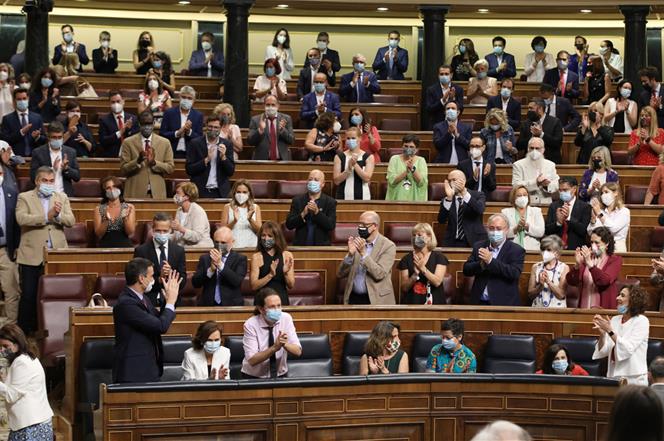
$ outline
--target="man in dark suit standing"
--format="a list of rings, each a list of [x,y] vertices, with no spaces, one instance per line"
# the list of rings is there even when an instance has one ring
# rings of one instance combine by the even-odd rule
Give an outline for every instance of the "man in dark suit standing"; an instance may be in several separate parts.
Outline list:
[[[649,66],[639,70],[640,81],[644,90],[640,93],[638,101],[639,108],[650,106],[654,108],[657,114],[658,124],[660,128],[664,127],[664,87],[661,87],[661,83],[658,81],[659,73],[657,68],[653,66]]]
[[[166,280],[173,271],[177,272],[182,278],[180,285],[180,292],[184,289],[186,282],[186,258],[184,248],[175,243],[172,239],[171,216],[162,212],[158,212],[153,216],[152,227],[152,238],[136,248],[134,252],[134,257],[141,257],[150,261],[154,267],[154,284],[151,288],[145,290],[146,297],[149,298],[153,305],[163,307],[165,299],[160,293],[163,287],[162,280]]]
[[[0,169],[0,211],[5,214],[0,216],[0,228],[2,232],[0,236],[0,288],[4,297],[5,309],[5,314],[9,323],[16,323],[18,316],[18,309],[20,294],[18,278],[18,267],[14,257],[20,242],[20,227],[16,221],[15,213],[18,194],[18,190],[13,173],[9,168],[2,165]],[[0,154],[12,149],[5,141],[0,141]]]
[[[360,103],[370,103],[374,102],[374,94],[379,94],[381,90],[376,74],[369,71],[365,70],[366,64],[366,57],[361,54],[356,54],[353,58],[353,71],[342,76],[339,90],[339,94],[345,102]]]
[[[492,41],[493,50],[492,53],[485,56],[489,66],[487,73],[489,77],[494,77],[500,81],[506,78],[514,78],[516,75],[516,69],[515,60],[513,55],[505,52],[506,40],[500,36],[495,36]]]
[[[569,53],[563,50],[558,52],[556,61],[557,63],[557,67],[546,70],[543,82],[552,86],[554,88],[556,96],[564,97],[569,99],[574,98],[578,98],[580,94],[579,89],[579,78],[576,73],[568,69]]]
[[[426,109],[429,115],[429,120],[430,128],[445,119],[445,107],[448,102],[453,101],[457,103],[457,108],[463,109],[463,89],[451,82],[452,78],[451,67],[447,65],[442,65],[438,68],[439,80],[439,84],[434,84],[427,88],[426,95]]]
[[[322,114],[326,112],[333,112],[339,122],[342,116],[340,101],[338,95],[327,90],[328,85],[325,74],[318,72],[315,76],[314,91],[305,95],[303,99],[300,114],[300,119],[304,124],[307,129],[313,128],[317,118]]]
[[[219,78],[223,76],[224,70],[224,57],[221,50],[214,50],[214,35],[210,32],[204,32],[201,36],[201,49],[192,52],[189,63],[188,70],[189,75],[195,76]]]
[[[408,71],[409,58],[407,50],[399,47],[400,37],[400,33],[396,30],[391,30],[388,35],[388,46],[382,47],[378,49],[372,66],[374,72],[376,73],[379,80],[404,80],[404,72]]]
[[[159,134],[170,141],[173,151],[174,158],[185,158],[191,140],[202,136],[203,122],[203,114],[199,111],[193,108],[196,96],[196,91],[191,86],[185,86],[180,89],[180,103],[178,107],[173,107],[165,111],[163,117]]]
[[[567,250],[574,250],[587,244],[587,228],[591,218],[591,206],[585,202],[577,198],[578,185],[575,177],[561,177],[559,180],[559,200],[552,202],[549,207],[545,227],[545,235],[550,235],[554,234],[560,236],[563,241],[563,247]]]
[[[500,95],[489,97],[486,108],[487,112],[493,108],[498,108],[503,110],[506,114],[508,119],[508,123],[515,131],[519,131],[519,126],[521,122],[521,102],[513,98],[514,84],[514,80],[510,78],[505,78],[501,84]]]
[[[79,72],[83,72],[83,65],[89,64],[89,58],[87,54],[85,45],[74,41],[74,31],[72,25],[66,24],[61,26],[61,30],[63,39],[62,43],[54,48],[54,55],[52,61],[52,65],[58,65],[64,53],[76,53],[80,62],[78,70]]]
[[[467,189],[484,193],[486,197],[487,195],[496,189],[496,168],[495,163],[491,163],[486,161],[483,156],[486,146],[482,137],[478,136],[474,136],[470,141],[469,148],[470,157],[459,162],[456,168],[464,173],[466,181],[465,185]]]
[[[472,133],[472,126],[468,124],[461,122],[459,118],[461,111],[456,102],[450,101],[445,105],[446,119],[435,125],[433,129],[433,143],[438,153],[434,161],[436,163],[443,163],[455,165],[460,161],[468,158],[468,147]]]
[[[293,245],[300,246],[319,246],[330,245],[330,235],[336,226],[336,200],[323,193],[325,182],[325,176],[322,171],[315,169],[309,173],[307,185],[307,193],[293,198],[286,222],[286,228],[296,230]]]
[[[152,262],[143,258],[133,258],[125,267],[126,286],[113,309],[115,340],[113,374],[113,382],[118,383],[158,382],[163,372],[163,347],[161,335],[166,333],[175,317],[175,308],[178,298],[178,286],[181,281],[178,273],[174,270],[164,280],[165,304],[158,313],[146,294],[157,281]]]
[[[465,276],[475,276],[471,292],[471,304],[503,306],[521,306],[519,291],[519,279],[523,268],[525,251],[522,247],[507,239],[509,224],[508,220],[502,213],[491,215],[487,224],[489,239],[475,243],[471,254],[463,266],[463,272]]]
[[[317,47],[320,51],[322,58],[321,65],[328,71],[332,70],[335,74],[341,70],[339,52],[329,48],[329,43],[330,41],[328,33],[323,31],[318,33],[317,40]],[[309,58],[307,57],[304,62],[304,68],[309,67]]]
[[[561,96],[557,96],[554,92],[554,88],[549,84],[543,83],[540,87],[540,97],[544,100],[545,108],[545,113],[547,116],[556,117],[561,123],[564,132],[576,132],[581,120],[581,116],[568,99]]]
[[[241,285],[247,271],[247,260],[246,256],[233,251],[233,232],[227,227],[221,227],[216,230],[213,237],[215,247],[207,253],[200,256],[197,268],[192,280],[193,287],[203,287],[202,293],[198,301],[198,306],[243,306],[244,302],[241,292]]]
[[[257,160],[290,160],[290,155],[289,146],[293,144],[295,140],[292,121],[290,116],[279,112],[279,101],[277,97],[273,95],[267,95],[264,101],[265,112],[251,118],[247,140],[247,144],[255,146],[254,154],[252,159]]]
[[[43,124],[43,120],[39,114],[29,110],[29,90],[19,88],[13,91],[14,104],[16,111],[8,114],[3,117],[1,131],[2,139],[11,145],[14,153],[19,156],[30,156],[34,148],[46,142],[46,137],[42,134]]]
[[[324,64],[321,60],[321,51],[317,48],[311,48],[307,54],[307,63],[303,69],[301,69],[298,77],[297,92],[298,101],[308,94],[314,91],[316,74],[320,73],[324,75],[329,86],[334,87],[336,83],[336,74],[329,61]]]
[[[517,149],[523,153],[527,153],[529,140],[534,136],[543,138],[545,146],[545,158],[558,164],[562,163],[562,155],[561,151],[563,139],[563,130],[560,120],[554,117],[545,114],[545,103],[540,99],[534,98],[528,105],[527,119],[521,125],[519,137],[517,141]]]
[[[185,169],[192,182],[197,186],[200,198],[223,198],[228,197],[230,186],[229,178],[233,176],[235,169],[232,144],[229,140],[220,137],[221,125],[220,117],[214,115],[209,115],[206,122],[206,134],[193,140],[188,148]]]
[[[136,115],[124,111],[124,106],[125,102],[121,92],[118,90],[110,90],[109,96],[111,112],[101,117],[99,121],[99,136],[100,146],[102,150],[98,156],[116,158],[120,156],[120,147],[125,139],[139,132],[139,125]]]
[[[483,225],[483,215],[485,208],[486,197],[483,193],[467,189],[465,175],[459,170],[452,170],[448,175],[448,179],[444,181],[445,196],[441,202],[438,217],[438,223],[447,225],[442,246],[468,248],[478,241],[486,239],[486,232]]]
[[[54,168],[55,176],[55,190],[64,193],[69,197],[74,197],[73,182],[78,182],[80,179],[80,171],[76,156],[76,150],[70,147],[63,145],[64,141],[64,128],[60,122],[54,121],[49,124],[48,131],[48,144],[37,148],[33,152],[30,167],[30,177],[33,182],[36,177],[38,169],[43,166]]]

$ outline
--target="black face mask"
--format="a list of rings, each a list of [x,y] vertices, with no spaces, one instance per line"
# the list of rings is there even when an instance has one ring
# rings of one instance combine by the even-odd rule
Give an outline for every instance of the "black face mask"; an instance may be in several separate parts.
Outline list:
[[[649,83],[646,83],[642,84],[643,87],[646,91],[650,92],[652,89],[651,85]]]
[[[535,122],[539,120],[540,118],[539,114],[535,111],[533,110],[529,110],[527,113],[527,117],[531,122]]]
[[[140,47],[147,48],[149,45],[150,47],[150,41],[146,40],[141,40],[140,45],[142,46]]]
[[[358,227],[358,236],[361,238],[366,240],[370,236],[369,229],[368,227]]]
[[[602,164],[602,160],[598,159],[594,159],[593,162],[593,166],[595,170],[596,170],[600,169]]]
[[[597,113],[595,112],[589,112],[588,115],[589,120],[591,123],[595,123],[597,119]]]
[[[584,49],[585,48],[585,44],[581,43],[577,44],[575,44],[576,49],[580,51]]]

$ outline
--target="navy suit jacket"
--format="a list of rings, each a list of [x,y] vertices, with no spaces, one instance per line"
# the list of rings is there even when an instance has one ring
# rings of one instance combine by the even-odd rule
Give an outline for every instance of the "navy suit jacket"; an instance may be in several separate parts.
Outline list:
[[[104,115],[99,119],[99,139],[102,152],[96,156],[107,157],[111,157],[115,158],[119,157],[121,143],[121,139],[117,137],[116,133],[119,129],[117,121],[115,117],[112,113]],[[125,139],[139,132],[139,125],[137,117],[131,113],[125,112],[124,115],[124,121],[133,120],[131,129],[125,129]]]
[[[639,109],[645,106],[649,106],[652,94],[644,89],[639,95],[638,101]],[[660,104],[660,108],[655,108],[657,114],[658,124],[660,128],[664,127],[664,106]],[[664,105],[664,85],[660,86],[659,95],[658,95]]]
[[[372,67],[374,71],[377,75],[379,80],[404,80],[404,74],[408,69],[409,59],[407,50],[400,47],[397,48],[397,56],[390,71],[389,62],[385,62],[385,54],[390,50],[389,46],[378,48]]]
[[[506,63],[506,68],[500,72],[496,70],[499,67],[498,58],[494,53],[492,53],[485,56],[485,58],[489,64],[488,72],[488,76],[496,78],[500,81],[506,78],[516,78],[516,68],[514,56],[508,53],[503,53],[502,58],[502,62]]]
[[[166,333],[175,317],[175,312],[163,307],[159,313],[146,295],[147,307],[130,288],[125,287],[113,309],[115,337],[113,376],[113,383],[150,382],[158,382],[163,373],[163,345],[161,335]]]
[[[241,284],[245,277],[247,270],[247,257],[232,250],[227,256],[222,272],[215,272],[211,278],[207,278],[207,272],[211,264],[211,258],[208,252],[200,256],[196,271],[192,279],[192,283],[195,288],[203,287],[202,293],[197,302],[197,306],[243,306],[244,302],[241,290]],[[214,302],[216,284],[220,284],[221,304]]]
[[[454,90],[455,92],[454,100],[450,100],[449,94],[447,100],[441,101],[443,97],[443,93],[441,85],[438,83],[428,87],[426,91],[426,109],[429,115],[429,120],[431,127],[445,119],[445,106],[448,102],[452,101],[456,102],[458,109],[463,109],[463,88],[452,83],[450,84],[450,88]]]
[[[502,306],[521,306],[519,291],[519,280],[524,264],[525,250],[519,245],[507,240],[503,244],[496,258],[492,259],[488,265],[483,264],[479,257],[479,248],[489,248],[489,243],[486,239],[474,244],[472,252],[462,268],[465,276],[475,276],[471,292],[470,304],[479,304],[484,289],[488,287],[489,300],[491,305]]]
[[[452,142],[453,136],[448,133],[448,121],[444,120],[433,127],[433,139],[434,145],[438,152],[434,162],[437,163],[449,163],[452,153]],[[457,120],[457,126],[458,136],[455,140],[455,149],[457,153],[458,160],[461,161],[468,158],[469,144],[472,134],[472,126]]]
[[[318,117],[316,113],[317,101],[315,92],[310,93],[305,95],[303,99],[300,114],[300,120],[305,124],[305,128],[309,129],[313,128],[315,122]],[[340,101],[338,95],[332,92],[326,91],[324,101],[326,106],[327,112],[332,112],[336,115],[338,120],[341,121],[342,117]]]
[[[82,66],[89,64],[89,58],[87,54],[85,45],[79,42],[76,52],[78,55],[81,65],[78,70],[81,73],[83,69]],[[52,60],[52,64],[55,65],[59,64],[63,54],[62,49],[61,43],[54,47],[54,55]]]
[[[29,111],[28,116],[28,122],[32,125],[27,135],[23,137],[20,133],[22,126],[17,112],[13,112],[3,116],[1,132],[3,140],[10,144],[15,155],[22,156],[30,156],[33,150],[46,142],[46,138],[43,134],[43,121],[40,114],[35,112]],[[42,134],[35,140],[30,133],[35,130],[39,130]]]
[[[322,60],[329,60],[331,63],[333,72],[339,72],[341,68],[339,55],[338,51],[328,48],[322,56]],[[309,67],[309,62],[308,57],[309,56],[305,55],[305,59],[303,64],[305,69]]]
[[[6,240],[6,248],[8,256],[13,262],[15,259],[15,254],[20,242],[20,227],[16,221],[15,212],[19,192],[16,179],[13,171],[8,167],[1,165],[5,176],[2,185],[2,190],[4,198],[5,210],[5,220],[6,224],[3,227]]]
[[[542,138],[545,144],[545,158],[558,164],[562,163],[562,155],[561,151],[563,139],[563,132],[561,122],[555,117],[545,116],[542,126],[543,133]],[[527,152],[528,143],[532,135],[530,129],[533,123],[527,119],[521,125],[517,142],[517,149],[521,152]]]
[[[61,152],[63,160],[65,155],[66,155],[69,161],[69,167],[62,171],[63,186],[65,194],[69,197],[73,197],[74,194],[72,181],[77,183],[80,179],[80,171],[77,159],[76,150],[67,146],[63,146]],[[51,161],[50,150],[48,143],[34,150],[32,156],[30,167],[30,176],[31,182],[34,182],[39,167],[44,166],[52,167],[53,165]]]
[[[76,151],[77,157],[89,157],[93,156],[96,148],[96,142],[87,124],[80,119],[76,127],[77,131],[66,141],[65,145],[71,147]],[[76,139],[79,134],[92,144],[91,150],[89,152],[84,144]],[[63,123],[64,127],[68,128],[70,119],[66,118]]]
[[[469,246],[478,241],[487,239],[487,234],[484,227],[483,214],[485,210],[486,198],[483,192],[479,192],[472,190],[467,190],[470,194],[470,199],[466,204],[464,201],[463,222],[463,229]],[[443,246],[450,246],[454,244],[458,222],[456,206],[456,202],[453,200],[450,209],[446,209],[444,205],[445,199],[444,197],[440,204],[438,219],[439,224],[447,224],[443,241]]]
[[[521,121],[521,103],[517,100],[512,97],[509,98],[507,105],[507,112],[508,122],[511,127],[518,132]],[[498,96],[493,96],[488,99],[486,108],[487,112],[493,108],[502,109],[502,98],[499,94]]]
[[[581,116],[568,99],[563,97],[557,96],[556,99],[556,106],[555,111],[556,116],[560,121],[563,127],[563,132],[576,132],[581,121]]]
[[[312,81],[311,70],[308,66],[302,69],[301,68],[298,78],[297,91],[296,89],[298,99],[302,99],[306,95],[313,91],[311,87]],[[336,75],[334,70],[330,76],[328,72],[322,65],[318,70],[318,73],[322,73],[326,75],[328,84],[330,87],[334,87],[336,84]]]
[[[151,291],[145,294],[149,298],[153,305],[160,306],[163,310],[165,301],[161,293],[162,285],[160,279],[161,267],[159,264],[159,257],[155,249],[155,245],[153,240],[149,240],[135,249],[133,258],[140,257],[150,260],[153,264],[154,268],[154,285]],[[186,284],[186,262],[185,249],[171,240],[168,244],[167,260],[172,269],[178,272],[182,280],[179,289],[180,295]],[[181,299],[179,296],[176,305],[181,304]]]
[[[208,66],[206,62],[205,63],[206,57],[204,50],[200,49],[192,52],[189,63],[188,70],[189,75],[207,77],[208,73]],[[212,73],[212,77],[221,77],[224,72],[224,57],[222,51],[214,51],[213,54],[214,55],[211,61]]]
[[[96,73],[114,74],[118,66],[118,55],[117,50],[113,49],[112,52],[112,57],[104,61],[102,48],[97,48],[92,50],[92,56],[94,69]]]
[[[165,110],[159,133],[170,141],[174,154],[176,153],[176,149],[180,139],[175,136],[175,132],[181,128],[180,106],[178,106]],[[192,108],[189,112],[188,118],[192,123],[191,134],[186,133],[184,137],[186,147],[185,152],[189,149],[190,141],[203,135],[203,114],[199,111]]]
[[[474,191],[478,191],[479,181],[475,180],[473,166],[473,160],[469,158],[461,161],[457,164],[457,169],[463,172],[466,177],[466,188]],[[480,173],[480,177],[482,184],[482,191],[486,196],[494,190],[496,189],[496,164],[491,162],[491,170],[488,175],[485,176],[483,172],[485,166],[488,162],[482,160],[482,172]]]
[[[197,186],[200,194],[206,187],[211,167],[211,163],[205,164],[205,159],[208,155],[207,142],[205,136],[202,136],[191,141],[186,153],[186,171],[192,182]],[[227,197],[230,190],[230,184],[229,179],[234,174],[235,168],[232,143],[228,140],[221,138],[218,140],[226,146],[226,160],[222,161],[220,155],[217,155],[217,183],[220,197]]]
[[[350,84],[354,75],[353,71],[342,76],[339,90],[339,94],[345,102],[373,102],[374,100],[373,94],[379,94],[381,90],[377,77],[374,73],[369,72],[365,70],[362,73],[361,78],[367,75],[369,76],[369,81],[366,87],[364,85],[362,81],[359,85],[359,98],[358,95],[358,83],[354,87]]]
[[[579,78],[577,74],[568,69],[565,87],[566,88],[564,96],[566,98],[578,98],[580,94],[579,87]],[[559,87],[560,77],[559,69],[556,68],[546,70],[543,82],[552,86],[556,92],[556,95],[560,96],[561,92]],[[571,84],[571,91],[567,91],[567,85]]]

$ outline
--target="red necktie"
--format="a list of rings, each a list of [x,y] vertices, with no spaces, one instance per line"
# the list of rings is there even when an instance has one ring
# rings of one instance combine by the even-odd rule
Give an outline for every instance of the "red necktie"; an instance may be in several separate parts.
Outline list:
[[[118,128],[120,132],[121,136],[120,138],[121,142],[124,140],[124,126],[123,121],[121,115],[118,115],[117,118],[117,122]]]
[[[567,247],[568,241],[568,222],[566,219],[563,223],[563,229],[562,236],[563,246],[566,250]]]
[[[561,91],[561,96],[565,97],[564,96],[565,94],[565,88],[566,84],[565,83],[565,79],[564,72],[560,72],[560,83],[559,87]]]
[[[269,160],[278,160],[277,139],[276,118],[269,120],[270,128],[269,136],[270,138],[270,143]]]

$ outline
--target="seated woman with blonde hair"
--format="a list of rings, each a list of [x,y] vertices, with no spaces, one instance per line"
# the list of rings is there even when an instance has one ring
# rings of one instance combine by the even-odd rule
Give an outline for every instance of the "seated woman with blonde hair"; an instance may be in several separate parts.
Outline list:
[[[584,171],[580,184],[579,191],[579,198],[584,201],[588,202],[593,197],[599,197],[600,188],[603,184],[613,182],[617,183],[619,179],[618,173],[612,167],[611,155],[609,149],[604,146],[598,146],[592,150],[588,164],[588,169]]]
[[[209,247],[213,247],[213,242],[210,236],[210,229],[208,217],[206,212],[201,206],[196,203],[198,199],[198,189],[194,183],[190,182],[186,182],[178,185],[173,199],[178,208],[172,222],[172,226],[176,243],[182,246]]]

